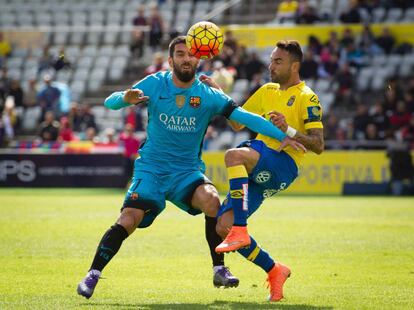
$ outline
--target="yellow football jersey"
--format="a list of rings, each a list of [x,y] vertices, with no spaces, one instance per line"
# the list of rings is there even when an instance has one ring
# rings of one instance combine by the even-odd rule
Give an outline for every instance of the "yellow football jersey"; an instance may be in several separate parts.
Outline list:
[[[247,101],[242,107],[246,110],[261,115],[267,119],[270,119],[268,112],[275,111],[282,113],[285,117],[288,125],[294,128],[298,131],[305,134],[307,129],[316,128],[324,128],[321,121],[322,115],[322,109],[318,97],[309,87],[305,85],[305,81],[300,83],[285,90],[280,90],[280,85],[276,83],[267,83],[257,90]],[[264,135],[258,134],[256,140],[262,140],[269,147],[276,150],[280,145],[279,141]],[[298,166],[301,162],[305,154],[301,151],[297,151],[290,147],[288,147],[283,150],[290,155],[295,161]]]

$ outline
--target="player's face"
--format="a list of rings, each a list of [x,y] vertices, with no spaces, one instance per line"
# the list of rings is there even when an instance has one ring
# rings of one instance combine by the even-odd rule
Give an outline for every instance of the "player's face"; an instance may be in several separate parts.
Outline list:
[[[288,52],[282,49],[276,47],[272,52],[271,57],[271,61],[268,68],[269,68],[270,75],[272,82],[282,84],[284,84],[288,82],[291,76],[292,72],[292,64],[290,56]]]
[[[174,73],[180,81],[185,82],[190,82],[195,76],[196,70],[200,60],[190,54],[185,44],[177,44],[174,50],[173,57],[168,59],[171,67],[172,67]]]

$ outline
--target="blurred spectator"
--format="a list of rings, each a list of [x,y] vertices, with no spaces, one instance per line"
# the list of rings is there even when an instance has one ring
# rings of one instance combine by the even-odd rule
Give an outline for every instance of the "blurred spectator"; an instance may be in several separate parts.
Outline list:
[[[307,2],[305,2],[303,10],[303,12],[298,13],[298,14],[296,18],[296,23],[299,24],[312,24],[320,20],[319,16],[316,13],[314,7],[310,6]]]
[[[335,54],[327,54],[322,64],[323,65],[319,67],[319,76],[323,78],[332,77],[333,77],[337,74],[339,67],[338,58],[337,54],[333,53]]]
[[[6,67],[2,67],[4,68],[1,68],[0,83],[0,112],[3,110],[5,98],[6,98],[6,95],[10,87],[11,80],[8,75],[8,70]]]
[[[304,55],[304,59],[300,67],[300,74],[301,78],[305,80],[310,79],[316,79],[318,76],[318,62],[314,59],[313,54],[311,50],[307,50]]]
[[[295,0],[282,0],[279,5],[278,8],[276,18],[280,23],[283,23],[287,21],[294,21],[298,7],[298,2]]]
[[[362,104],[358,104],[355,117],[354,116],[353,122],[355,131],[356,139],[361,140],[365,138],[365,135],[367,127],[371,122],[371,118],[368,113],[368,109],[366,105]]]
[[[266,67],[264,63],[260,60],[257,53],[256,52],[252,52],[249,59],[246,63],[245,66],[246,78],[250,81],[252,80],[253,76],[257,74],[261,74],[265,69]]]
[[[236,51],[238,48],[238,43],[235,37],[234,36],[233,32],[231,30],[227,30],[224,35],[224,45],[228,46],[230,48],[234,51]]]
[[[15,134],[15,130],[17,125],[18,120],[17,115],[15,109],[14,101],[13,97],[7,97],[5,101],[4,108],[4,109],[1,114],[1,118],[2,136],[1,140],[2,144],[6,144],[13,140]]]
[[[346,63],[341,66],[339,71],[335,77],[336,82],[338,82],[338,87],[337,96],[336,100],[338,104],[348,105],[352,105],[353,101],[353,92],[354,76],[353,74],[350,70],[349,65]]]
[[[396,110],[394,111],[390,117],[390,123],[392,127],[394,130],[398,130],[405,126],[407,126],[410,122],[411,117],[411,113],[407,110],[406,103],[402,100],[401,100],[397,102]]]
[[[327,116],[327,120],[324,123],[324,135],[326,140],[336,140],[337,138],[337,132],[339,127],[339,123],[338,119],[336,115],[332,113],[331,113]]]
[[[402,128],[401,132],[401,136],[403,140],[408,142],[410,146],[411,149],[414,149],[414,115],[411,115],[410,122]]]
[[[106,128],[103,133],[104,135],[102,139],[102,143],[108,145],[116,146],[118,143],[115,136],[115,130],[112,128]]]
[[[38,74],[41,74],[43,71],[48,70],[52,67],[54,61],[52,55],[50,55],[49,48],[49,46],[45,46],[43,49],[43,52],[41,57],[38,63]]]
[[[347,44],[347,46],[343,49],[342,50],[340,56],[340,63],[347,63],[352,67],[359,68],[364,64],[361,50],[358,49],[353,42],[351,42]]]
[[[89,141],[95,143],[99,143],[99,137],[97,136],[96,129],[93,127],[88,127],[84,133],[83,140],[85,141]]]
[[[369,26],[370,25],[365,25],[359,37],[359,41],[358,46],[364,54],[371,55],[377,55],[382,53],[382,51],[379,47],[375,42],[375,38]]]
[[[14,106],[17,107],[23,107],[24,105],[23,103],[24,95],[23,91],[20,85],[20,81],[18,80],[11,80],[10,86],[6,96],[10,96],[14,98]]]
[[[387,132],[389,128],[389,120],[385,113],[383,106],[380,102],[376,102],[372,109],[372,111],[370,114],[372,122],[377,128],[379,137],[383,139],[387,136]]]
[[[354,44],[356,40],[353,33],[351,28],[345,28],[342,34],[342,37],[339,43],[341,48],[346,48],[348,45],[353,44]]]
[[[351,23],[357,24],[361,22],[361,17],[359,11],[359,5],[358,0],[350,0],[349,3],[349,8],[348,10],[341,13],[340,18],[341,22],[350,24]]]
[[[7,57],[11,54],[12,50],[12,48],[10,44],[6,39],[3,33],[3,32],[0,31],[0,67],[2,67],[5,59]]]
[[[145,16],[145,10],[144,6],[139,6],[138,11],[137,9],[137,14],[133,19],[132,24],[135,26],[147,26],[148,24],[147,20]]]
[[[59,108],[59,106],[58,106],[61,94],[61,91],[56,87],[52,85],[52,80],[50,76],[45,74],[44,79],[45,87],[39,91],[37,98],[37,103],[41,106],[42,110],[42,118],[40,119],[43,119],[45,114],[47,111],[51,111],[58,112]]]
[[[137,125],[136,108],[136,106],[131,106],[127,108],[127,112],[125,118],[125,125],[130,125],[133,129],[135,132]]]
[[[134,29],[131,33],[131,37],[130,50],[132,55],[138,59],[142,57],[144,53],[145,37],[145,36],[144,32],[140,29]]]
[[[138,154],[137,154],[140,144],[140,143],[139,139],[134,136],[134,130],[131,124],[126,124],[124,130],[120,135],[119,140],[122,145],[123,145],[124,149],[124,156],[126,159],[126,164],[125,171],[127,174],[129,180],[132,176],[134,162]]]
[[[262,74],[258,73],[254,75],[252,80],[250,83],[248,97],[254,94],[264,83],[262,76]]]
[[[37,102],[37,96],[38,92],[36,82],[37,81],[33,79],[28,81],[28,88],[24,93],[24,106],[27,108],[36,106]]]
[[[57,141],[59,134],[59,130],[60,126],[59,122],[55,120],[55,116],[53,112],[52,111],[48,111],[45,115],[45,119],[40,125],[39,135],[43,143],[44,142]]]
[[[150,27],[149,38],[149,44],[153,51],[155,51],[159,48],[161,44],[161,40],[163,36],[164,30],[164,23],[162,18],[158,9],[156,6],[152,8],[151,15],[148,20],[148,23]]]
[[[213,72],[211,76],[214,81],[218,84],[223,91],[224,93],[229,94],[232,90],[233,88],[234,78],[232,73],[224,67],[223,63],[219,60],[218,60],[213,63]]]
[[[391,179],[390,181],[391,189],[393,195],[412,194],[413,192],[413,185],[414,169],[412,161],[412,157],[410,151],[405,145],[397,144],[396,143],[388,150],[387,155],[390,159],[390,163]]]
[[[390,54],[395,44],[395,40],[390,31],[389,28],[385,27],[384,27],[382,31],[382,34],[375,39],[376,44],[387,54]]]
[[[160,52],[156,52],[153,57],[153,64],[147,67],[144,72],[145,75],[149,75],[160,71],[165,71],[169,69],[169,66],[167,62],[165,62],[163,54]]]
[[[89,105],[80,105],[76,102],[72,102],[70,110],[68,114],[68,118],[70,123],[73,130],[78,133],[83,133],[89,128],[93,128],[96,130],[97,128],[94,115],[92,114]]]
[[[65,114],[69,112],[71,100],[71,90],[67,84],[62,82],[52,81],[52,86],[56,87],[60,92],[60,96],[58,102],[58,115]]]
[[[58,140],[60,142],[65,142],[75,140],[75,136],[72,130],[71,125],[68,118],[64,116],[65,117],[61,117],[60,122],[60,126]]]
[[[65,51],[64,47],[62,47],[59,52],[57,56],[52,60],[52,67],[56,70],[54,71],[58,71],[62,69],[67,69],[71,68],[71,64],[69,60],[65,57]]]
[[[337,54],[338,55],[339,55],[340,49],[340,45],[338,37],[338,33],[335,31],[331,31],[329,35],[329,37],[325,45],[329,50],[331,55]]]
[[[313,51],[311,52],[315,55],[319,55],[321,53],[322,47],[322,46],[319,40],[316,36],[311,35],[308,37],[308,41],[307,50]]]

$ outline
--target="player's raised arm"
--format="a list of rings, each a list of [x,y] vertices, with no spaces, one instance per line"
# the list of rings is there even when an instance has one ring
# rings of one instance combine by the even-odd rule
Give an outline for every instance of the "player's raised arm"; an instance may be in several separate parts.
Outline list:
[[[264,118],[256,114],[247,111],[242,108],[238,107],[229,115],[229,120],[238,122],[239,123],[258,133],[274,138],[280,141],[285,141],[284,146],[291,145],[294,149],[306,151],[306,148],[300,143],[289,138],[285,133],[275,126],[270,122]]]
[[[306,130],[306,134],[302,133],[291,127],[287,124],[284,114],[274,111],[269,112],[272,123],[279,128],[289,136],[304,145],[308,149],[317,154],[321,154],[324,149],[324,145],[323,128],[311,128]]]
[[[148,96],[144,96],[143,92],[139,89],[128,89],[128,90],[120,92],[116,92],[112,93],[109,97],[107,97],[104,103],[105,107],[106,107],[113,110],[118,110],[124,107],[131,105],[135,105],[146,102],[149,98]]]

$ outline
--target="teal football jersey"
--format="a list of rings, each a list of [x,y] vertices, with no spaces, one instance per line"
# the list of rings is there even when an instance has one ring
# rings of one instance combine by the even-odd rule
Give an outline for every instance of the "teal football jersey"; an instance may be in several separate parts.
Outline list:
[[[147,138],[139,152],[143,160],[150,164],[154,164],[161,168],[175,168],[192,166],[201,168],[202,163],[200,159],[203,139],[208,126],[213,117],[217,115],[223,115],[227,117],[231,114],[235,107],[231,98],[219,90],[212,88],[196,79],[190,88],[178,88],[173,84],[171,72],[159,72],[148,76],[132,87],[143,91],[144,95],[149,97],[148,106],[148,115]]]

